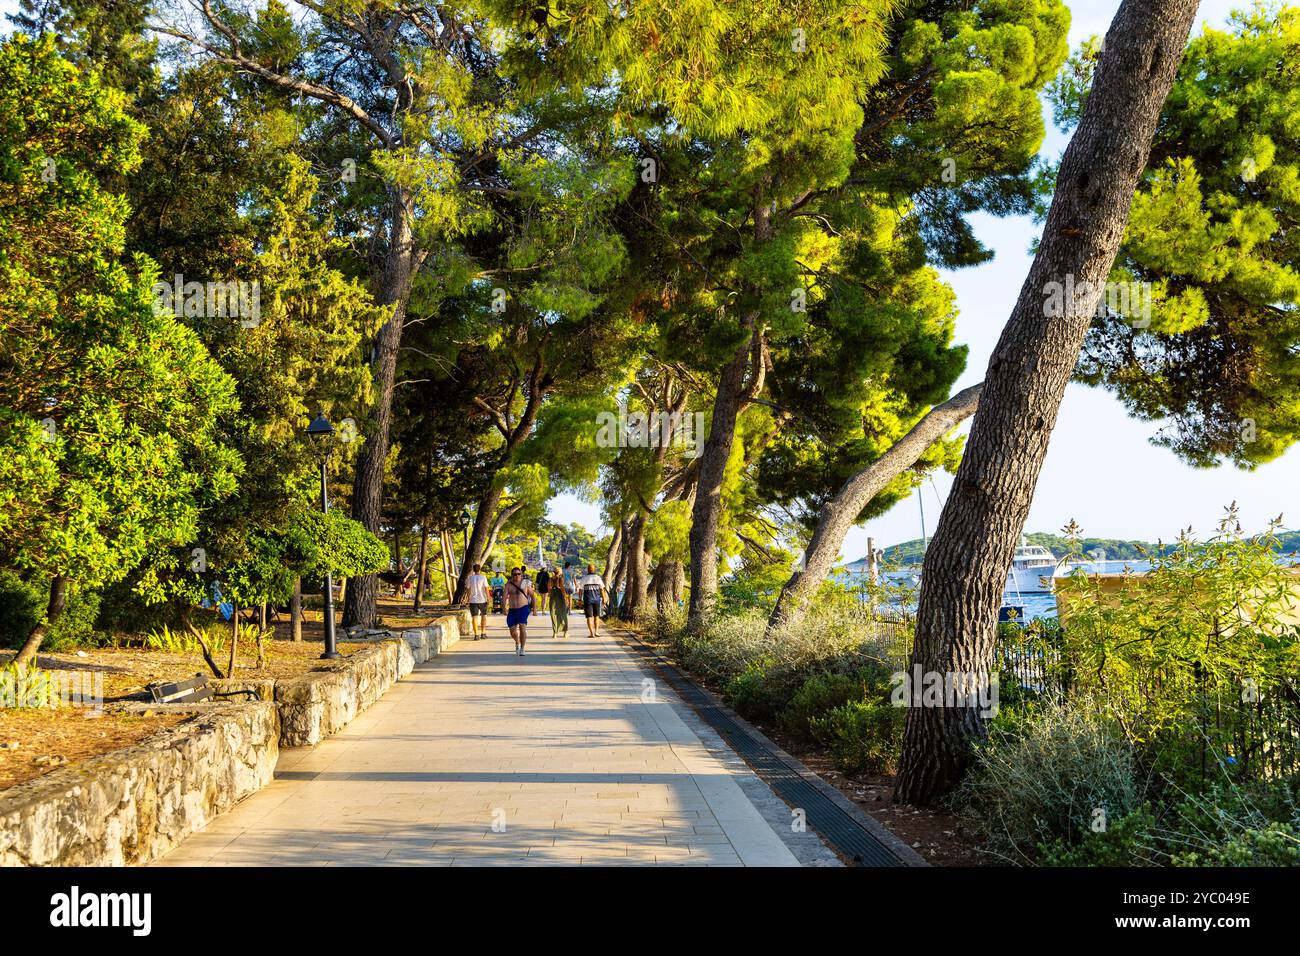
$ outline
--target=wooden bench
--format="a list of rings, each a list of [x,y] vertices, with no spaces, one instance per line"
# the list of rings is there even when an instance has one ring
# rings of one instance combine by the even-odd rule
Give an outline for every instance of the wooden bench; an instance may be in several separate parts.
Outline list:
[[[224,698],[248,695],[249,699],[256,699],[256,692],[248,689],[225,692],[215,690],[210,686],[208,676],[198,672],[194,678],[177,682],[155,682],[146,686],[154,703],[187,703],[203,701],[212,698]]]

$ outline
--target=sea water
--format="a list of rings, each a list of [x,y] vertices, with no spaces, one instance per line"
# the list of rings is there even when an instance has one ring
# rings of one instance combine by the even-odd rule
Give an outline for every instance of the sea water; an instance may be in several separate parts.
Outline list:
[[[1029,621],[1058,616],[1054,592],[1017,593],[1012,589],[1003,594],[1003,604],[1024,606],[1024,620]],[[1078,564],[1080,571],[1091,574],[1118,574],[1126,572],[1141,574],[1150,569],[1150,562],[1145,560],[1112,560]],[[901,568],[881,572],[883,577],[889,584],[899,587],[915,586],[914,581],[920,568]],[[841,575],[840,580],[850,588],[863,586],[867,579],[865,574],[848,572]],[[899,610],[909,613],[915,612],[915,591],[910,601],[899,599],[891,605]],[[866,601],[865,589],[861,594]]]

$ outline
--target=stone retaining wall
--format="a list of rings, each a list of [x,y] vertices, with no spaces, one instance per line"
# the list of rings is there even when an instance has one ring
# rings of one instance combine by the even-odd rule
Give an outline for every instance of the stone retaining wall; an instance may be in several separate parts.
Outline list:
[[[401,632],[400,638],[378,639],[337,661],[322,661],[320,670],[290,680],[212,680],[216,690],[252,689],[259,695],[257,701],[161,705],[125,704],[126,711],[167,708],[196,716],[137,744],[49,774],[0,792],[0,866],[56,865],[71,866],[108,866],[146,863],[157,858],[230,807],[272,781],[280,747],[312,745],[342,729],[416,666],[452,646],[470,629],[468,613],[462,609],[435,620],[430,626]]]
[[[251,689],[263,700],[272,701],[279,712],[280,747],[312,746],[343,729],[356,715],[376,701],[398,680],[414,667],[414,659],[407,644],[397,639],[388,639],[356,649],[337,661],[321,661],[321,669],[299,677],[287,679],[247,679],[239,678],[211,681],[214,687],[222,691]]]
[[[458,643],[462,636],[471,634],[471,623],[468,611],[461,608],[439,618],[426,627],[406,630],[399,634],[409,645],[416,663],[422,663]]]
[[[355,648],[346,657],[336,661],[322,661],[319,670],[299,677],[285,680],[251,680],[240,678],[212,682],[220,690],[251,689],[262,699],[274,701],[279,711],[282,747],[310,746],[341,730],[359,713],[375,702],[397,681],[409,673],[417,663],[422,663],[458,642],[462,629],[469,630],[468,612],[457,611],[440,618],[427,627],[400,632],[399,638],[377,638],[365,642],[349,642]],[[356,648],[357,643],[371,645]]]
[[[194,711],[195,717],[133,745],[54,772],[0,792],[0,866],[118,866],[152,861],[245,797],[271,782],[278,757],[279,726],[277,710],[267,701],[167,705]],[[131,704],[122,709],[144,711],[151,706]]]

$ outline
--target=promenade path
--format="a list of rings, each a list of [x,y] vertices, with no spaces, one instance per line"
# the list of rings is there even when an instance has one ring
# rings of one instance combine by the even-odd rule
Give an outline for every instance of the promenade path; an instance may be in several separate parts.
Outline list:
[[[834,866],[834,858],[811,833],[790,837],[790,810],[660,681],[643,669],[630,652],[608,635],[590,640],[579,616],[568,640],[552,640],[548,620],[534,616],[527,656],[517,658],[501,616],[492,616],[486,640],[466,640],[417,668],[338,735],[314,747],[282,751],[274,782],[192,836],[159,861],[160,865],[724,865],[796,866],[801,861]]]

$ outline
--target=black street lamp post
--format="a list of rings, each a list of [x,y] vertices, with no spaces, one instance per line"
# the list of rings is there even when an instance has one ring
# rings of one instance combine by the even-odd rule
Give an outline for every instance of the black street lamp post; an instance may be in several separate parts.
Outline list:
[[[319,412],[305,431],[320,448],[320,488],[322,513],[327,515],[329,508],[327,486],[327,465],[329,453],[329,447],[325,440],[335,432],[328,419]],[[324,606],[324,637],[325,649],[320,659],[337,659],[341,657],[336,647],[334,609],[332,593],[332,575],[326,567],[324,578],[323,594]]]
[[[468,508],[464,508],[461,515],[463,534],[463,553],[468,559],[468,537],[470,525],[472,521],[472,516]]]

